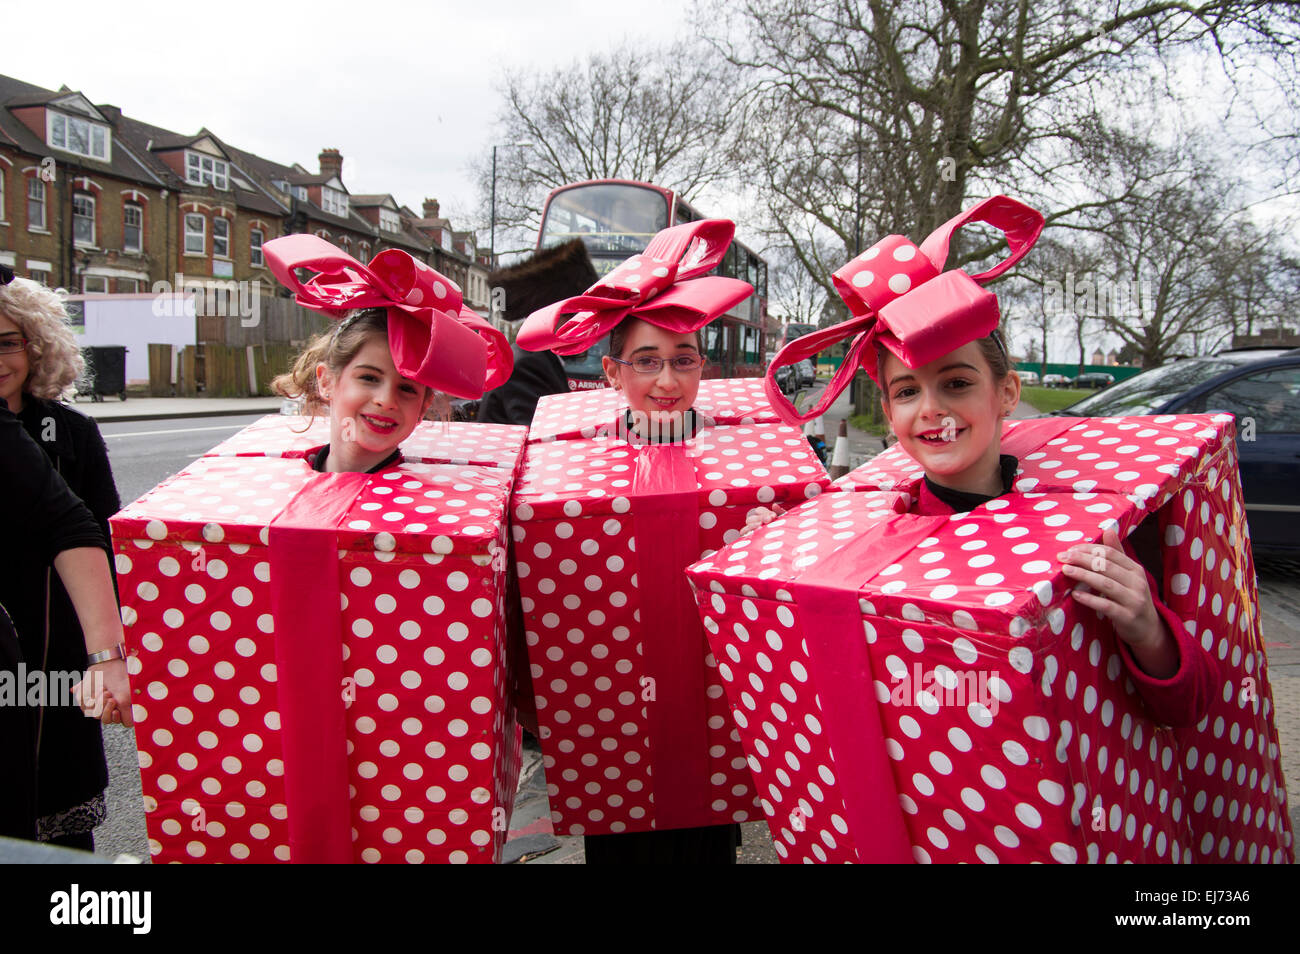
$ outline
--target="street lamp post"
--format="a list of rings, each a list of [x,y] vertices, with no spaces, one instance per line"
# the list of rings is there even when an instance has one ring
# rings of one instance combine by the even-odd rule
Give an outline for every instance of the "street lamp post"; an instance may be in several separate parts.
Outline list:
[[[491,200],[490,209],[490,246],[489,259],[492,271],[498,266],[495,251],[496,188],[497,174],[497,148],[508,148],[515,147],[522,148],[530,146],[531,142],[523,141],[496,145],[492,147]]]

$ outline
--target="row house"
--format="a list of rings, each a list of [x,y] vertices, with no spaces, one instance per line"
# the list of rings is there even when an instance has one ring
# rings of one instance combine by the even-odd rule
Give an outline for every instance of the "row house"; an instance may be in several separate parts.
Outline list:
[[[180,134],[127,117],[117,107],[94,104],[81,93],[65,88],[55,92],[0,75],[0,262],[41,283],[83,293],[146,293],[160,284],[204,288],[203,313],[235,315],[233,296],[248,293],[249,286],[263,294],[284,294],[266,267],[261,245],[279,235],[308,232],[322,237],[364,262],[385,248],[399,248],[434,266],[464,288],[467,302],[485,316],[488,312],[487,263],[476,256],[470,233],[452,233],[432,202],[433,215],[418,216],[388,195],[351,195],[342,179],[342,157],[337,149],[323,149],[315,173],[297,164],[283,165],[237,148],[203,127],[194,135]]]

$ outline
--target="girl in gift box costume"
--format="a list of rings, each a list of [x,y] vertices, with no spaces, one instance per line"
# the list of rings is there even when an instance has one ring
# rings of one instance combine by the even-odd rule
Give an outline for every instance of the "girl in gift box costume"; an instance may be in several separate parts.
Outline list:
[[[264,247],[268,265],[284,285],[296,291],[299,304],[341,318],[332,330],[316,337],[298,358],[291,371],[274,379],[272,389],[283,396],[304,399],[304,414],[315,415],[328,408],[331,442],[308,453],[314,471],[374,474],[402,462],[400,444],[433,407],[446,417],[446,394],[473,399],[508,379],[513,362],[507,339],[464,304],[454,283],[403,251],[386,249],[365,266],[316,236],[295,235],[269,241]],[[305,284],[297,276],[297,268],[318,272]]]
[[[609,386],[625,395],[628,407],[618,422],[618,437],[632,444],[666,444],[686,441],[713,422],[693,407],[707,360],[702,352],[701,328],[753,293],[748,283],[716,276],[703,277],[720,261],[734,234],[733,222],[712,220],[669,228],[654,237],[644,252],[629,259],[586,293],[534,312],[525,322],[516,341],[523,349],[570,354],[582,352],[608,333],[610,340],[609,354],[602,361]],[[740,826],[728,824],[611,834],[584,835],[587,863],[668,863],[693,864],[734,863]],[[576,610],[564,625],[582,625],[582,614]]]
[[[855,318],[788,344],[773,360],[765,386],[773,405],[790,423],[816,418],[835,400],[860,366],[882,389],[882,407],[902,448],[924,468],[925,477],[911,512],[926,516],[960,514],[1014,491],[1018,460],[1001,452],[1002,424],[1019,402],[1020,387],[999,328],[997,298],[981,287],[1013,266],[1034,245],[1045,223],[1040,213],[1013,199],[998,195],[951,219],[917,247],[901,235],[888,236],[835,273],[832,280]],[[1159,567],[1145,567],[1131,541],[1121,542],[1110,528],[1099,545],[1072,547],[1057,555],[1066,576],[1078,583],[1072,598],[1107,619],[1114,628],[1124,668],[1156,721],[1173,726],[1192,726],[1203,717],[1219,679],[1215,661],[1160,598]],[[801,417],[783,396],[773,377],[775,370],[850,337],[851,349],[817,404]],[[992,268],[972,277],[959,270],[942,271],[952,233],[972,220],[985,222],[1004,232],[1012,254]]]

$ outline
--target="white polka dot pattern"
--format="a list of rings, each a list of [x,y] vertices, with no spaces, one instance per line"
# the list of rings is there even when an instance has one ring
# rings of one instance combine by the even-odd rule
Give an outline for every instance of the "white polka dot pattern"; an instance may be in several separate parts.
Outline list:
[[[345,705],[354,859],[363,863],[493,862],[504,842],[520,758],[505,644],[504,585],[505,512],[511,473],[500,468],[407,464],[370,478],[339,526],[340,562],[324,569],[339,574],[345,679],[339,697],[322,703]],[[301,460],[249,457],[205,457],[126,508],[112,522],[126,639],[138,655],[130,660],[137,737],[151,851],[155,861],[289,861],[287,820],[275,646],[288,624],[273,617],[267,526],[313,475]]]
[[[513,426],[464,422],[426,422],[419,423],[401,447],[405,460],[409,462],[500,467],[514,471],[519,463],[525,429]],[[269,415],[253,423],[207,452],[206,456],[302,457],[306,452],[329,442],[329,423],[326,418],[279,415]]]
[[[538,404],[529,434],[529,441],[552,441],[594,436],[597,428],[608,427],[628,407],[620,392],[608,387],[567,394],[543,396]],[[776,423],[779,419],[771,407],[763,391],[763,378],[742,378],[714,379],[701,381],[694,409],[720,424]]]
[[[1293,851],[1247,537],[1230,421],[1201,416],[1087,421],[1022,457],[1021,481],[1038,480],[1032,489],[940,521],[938,529],[904,553],[880,553],[874,574],[864,565],[859,589],[863,628],[898,796],[915,861],[1291,861]],[[694,565],[688,573],[779,854],[787,861],[854,861],[871,832],[851,832],[819,698],[817,660],[811,659],[797,596],[800,577],[833,564],[836,553],[889,519],[900,533],[914,520],[910,458],[895,452],[844,485],[890,488],[823,495]],[[1055,554],[1069,544],[1093,541],[1112,519],[1126,532],[1161,501],[1165,601],[1219,661],[1223,690],[1196,728],[1172,729],[1154,724],[1120,662],[1113,630],[1070,599]],[[1056,457],[1092,453],[1072,445],[1116,435],[1142,446],[1109,454],[1135,460],[1133,476],[1100,466],[1108,457],[1088,458],[1080,489]]]
[[[643,631],[640,619],[644,589],[638,585],[633,483],[638,449],[617,440],[574,440],[530,444],[512,506],[515,553],[554,826],[559,832],[592,834],[647,830],[655,826],[654,770],[649,708],[669,696],[672,674],[649,672],[642,640],[656,636]],[[737,537],[749,510],[758,503],[792,507],[826,487],[825,474],[796,430],[775,423],[707,428],[687,444],[698,505],[698,553],[710,553]],[[756,818],[756,797],[735,724],[731,721],[717,663],[701,641],[700,663],[706,684],[708,785],[695,826]]]

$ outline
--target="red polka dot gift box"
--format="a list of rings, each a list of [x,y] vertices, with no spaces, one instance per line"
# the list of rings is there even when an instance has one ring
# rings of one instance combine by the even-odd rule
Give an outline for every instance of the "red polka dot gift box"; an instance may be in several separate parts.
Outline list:
[[[709,651],[683,573],[684,567],[736,538],[755,505],[792,507],[820,493],[830,481],[800,431],[774,421],[759,390],[750,382],[715,381],[716,394],[738,394],[733,416],[721,415],[721,401],[712,404],[716,422],[681,444],[629,444],[612,425],[622,413],[616,402],[593,404],[590,393],[544,398],[542,424],[536,421],[511,506],[514,548],[553,824],[558,833],[601,834],[722,824],[759,818],[755,791],[714,660]]]
[[[896,861],[941,862],[1291,862],[1294,852],[1230,417],[1221,415],[1087,420],[1055,418],[1009,424],[1002,450],[1020,459],[1015,491],[960,515],[917,514],[921,469],[899,450],[885,452],[837,483],[853,492],[825,494],[692,566],[688,575],[779,854],[788,862]],[[1056,554],[1070,545],[1096,542],[1114,522],[1146,565],[1158,565],[1162,601],[1182,627],[1210,688],[1186,727],[1164,725],[1128,674],[1112,626],[1074,600]]]
[[[156,862],[492,862],[499,859],[521,762],[502,612],[506,567],[505,517],[513,472],[500,468],[406,463],[374,475],[313,473],[304,460],[261,457],[204,457],[124,509],[112,521],[117,573],[132,676],[135,720],[151,854]]]
[[[467,422],[439,422],[423,421],[400,446],[406,462],[459,464],[505,468],[513,471],[521,460],[525,429],[517,426]],[[259,456],[299,458],[330,441],[328,418],[285,415],[268,415],[253,423],[207,452],[206,456]]]

